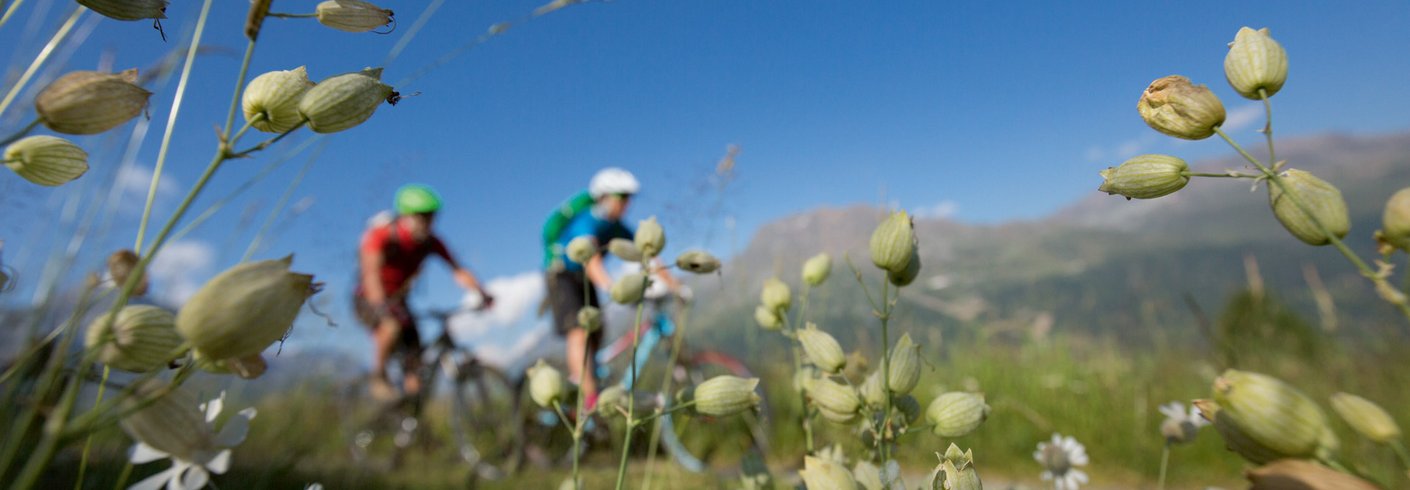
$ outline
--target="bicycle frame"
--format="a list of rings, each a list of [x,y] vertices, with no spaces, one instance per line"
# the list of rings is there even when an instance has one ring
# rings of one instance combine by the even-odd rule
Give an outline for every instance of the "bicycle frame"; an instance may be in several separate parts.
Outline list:
[[[676,327],[668,308],[669,298],[664,297],[649,299],[648,309],[652,310],[651,318],[634,328],[626,335],[595,352],[596,374],[599,379],[608,379],[611,375],[610,362],[630,349],[632,336],[638,337],[636,357],[633,361],[635,368],[627,367],[620,383],[622,387],[630,391],[635,383],[634,372],[638,375],[646,369],[652,353],[662,340],[670,337],[675,333]]]

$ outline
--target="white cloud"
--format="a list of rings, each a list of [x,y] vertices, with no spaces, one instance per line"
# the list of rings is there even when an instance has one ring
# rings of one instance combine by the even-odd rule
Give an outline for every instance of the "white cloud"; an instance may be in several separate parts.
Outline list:
[[[209,275],[215,256],[214,248],[206,242],[193,240],[183,240],[165,244],[149,266],[152,279],[152,293],[162,305],[182,305],[202,284],[202,279]]]
[[[1264,114],[1264,109],[1261,103],[1249,103],[1233,109],[1227,113],[1225,122],[1221,127],[1224,131],[1230,133],[1240,131],[1254,125]]]
[[[919,218],[935,219],[936,218],[942,219],[954,217],[957,214],[959,207],[958,203],[950,200],[943,200],[932,205],[918,208],[914,210],[914,215]]]
[[[451,328],[457,338],[469,339],[489,335],[495,331],[515,326],[534,317],[545,292],[542,271],[529,271],[510,276],[493,278],[487,282],[485,287],[495,299],[493,307],[485,311],[459,315],[451,319]],[[463,304],[469,308],[478,304],[478,297],[468,292]]]
[[[115,178],[114,186],[118,193],[119,209],[128,212],[141,212],[146,200],[151,184],[153,173],[152,168],[134,164],[120,167]],[[164,173],[158,184],[156,196],[157,200],[173,198],[179,191],[179,184],[168,174]]]

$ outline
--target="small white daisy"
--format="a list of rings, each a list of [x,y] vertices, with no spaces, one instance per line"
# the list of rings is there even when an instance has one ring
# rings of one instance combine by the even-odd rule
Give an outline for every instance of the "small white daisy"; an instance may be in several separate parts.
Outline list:
[[[130,459],[133,464],[140,464],[167,458],[172,460],[172,467],[149,477],[131,486],[128,490],[157,490],[164,487],[168,490],[202,489],[210,482],[210,473],[221,474],[229,469],[231,448],[241,443],[248,432],[249,422],[256,415],[256,409],[252,407],[240,411],[237,415],[230,418],[213,438],[199,438],[211,442],[207,447],[186,448],[185,454],[169,454],[140,441],[131,451]],[[219,397],[199,407],[204,413],[207,427],[211,434],[216,432],[215,422],[223,410],[224,391]]]
[[[1040,442],[1034,454],[1034,458],[1045,468],[1041,476],[1044,481],[1053,481],[1057,490],[1077,490],[1080,485],[1088,482],[1088,476],[1082,471],[1074,467],[1087,465],[1088,459],[1084,446],[1072,437],[1054,433],[1050,442]]]
[[[1184,403],[1177,401],[1173,401],[1160,406],[1159,411],[1170,419],[1178,420],[1183,422],[1186,421],[1192,424],[1197,428],[1202,427],[1210,423],[1201,416],[1200,412],[1195,406],[1190,405],[1187,412]]]
[[[1192,442],[1197,435],[1199,428],[1208,425],[1208,421],[1201,417],[1198,409],[1191,405],[1187,411],[1183,402],[1175,401],[1159,407],[1160,412],[1166,416],[1160,427],[1161,432],[1168,444],[1182,444]]]

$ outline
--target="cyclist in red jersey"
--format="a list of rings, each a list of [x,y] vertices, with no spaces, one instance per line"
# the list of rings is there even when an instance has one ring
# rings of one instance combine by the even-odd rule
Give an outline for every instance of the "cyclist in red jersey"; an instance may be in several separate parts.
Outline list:
[[[376,398],[395,399],[396,391],[388,379],[386,369],[387,360],[396,349],[405,350],[402,387],[407,396],[416,395],[421,388],[416,373],[420,366],[421,343],[414,318],[407,305],[407,297],[412,281],[426,258],[433,254],[442,258],[452,270],[455,282],[466,290],[477,292],[483,299],[480,307],[487,308],[493,303],[493,298],[482,286],[474,274],[460,265],[444,244],[431,229],[436,212],[441,208],[441,199],[429,186],[408,183],[397,191],[395,202],[398,217],[385,224],[374,226],[364,234],[359,249],[360,273],[354,295],[354,304],[358,317],[373,333],[375,354],[371,390]]]

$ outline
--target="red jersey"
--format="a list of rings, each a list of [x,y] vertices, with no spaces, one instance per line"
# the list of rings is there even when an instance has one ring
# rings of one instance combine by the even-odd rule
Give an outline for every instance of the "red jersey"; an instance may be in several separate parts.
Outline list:
[[[450,262],[449,253],[439,238],[432,234],[423,242],[416,243],[408,230],[401,226],[397,220],[388,225],[372,228],[364,234],[360,247],[360,253],[377,253],[382,255],[383,263],[379,274],[385,294],[390,298],[404,293],[403,289],[419,270],[426,257],[433,253]],[[361,277],[356,293],[362,294]],[[396,233],[394,238],[391,233]]]

